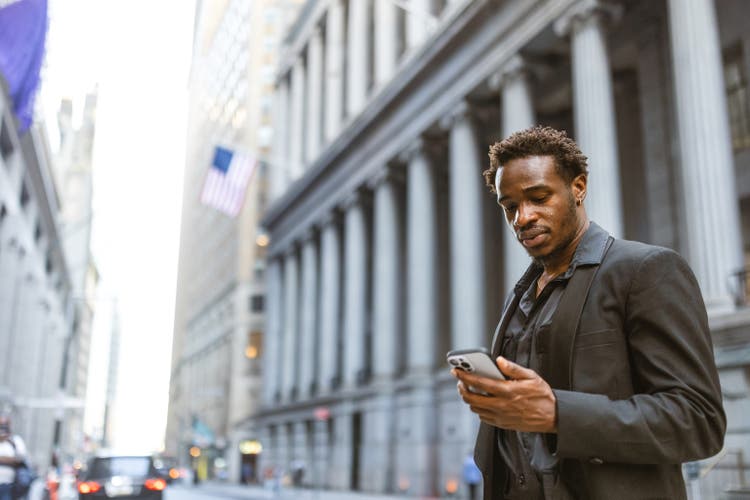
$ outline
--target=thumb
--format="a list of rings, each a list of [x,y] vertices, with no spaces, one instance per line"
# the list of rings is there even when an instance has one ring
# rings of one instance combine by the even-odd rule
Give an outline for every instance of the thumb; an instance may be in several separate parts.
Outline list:
[[[521,366],[501,356],[496,357],[496,363],[501,372],[509,378],[514,380],[531,379],[538,377],[537,373],[530,369]]]

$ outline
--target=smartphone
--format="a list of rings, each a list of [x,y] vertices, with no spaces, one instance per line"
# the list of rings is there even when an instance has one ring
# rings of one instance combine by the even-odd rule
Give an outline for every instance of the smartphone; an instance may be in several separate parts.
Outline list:
[[[505,380],[506,378],[499,369],[486,348],[478,348],[455,350],[448,352],[446,356],[449,364],[453,367],[488,378]]]

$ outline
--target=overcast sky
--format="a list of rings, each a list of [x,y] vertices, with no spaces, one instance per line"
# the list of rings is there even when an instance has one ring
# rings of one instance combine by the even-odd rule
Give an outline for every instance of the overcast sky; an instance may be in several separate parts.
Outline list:
[[[86,427],[101,426],[111,306],[115,297],[121,320],[121,351],[115,445],[121,448],[158,449],[162,445],[166,418],[177,261],[187,111],[187,79],[191,52],[194,0],[49,0],[50,22],[47,65],[40,97],[46,119],[54,121],[61,97],[72,97],[78,114],[86,93],[98,88],[98,102],[94,157],[94,222],[92,249],[103,280],[99,291],[90,372]],[[53,150],[56,146],[56,126],[51,124],[50,133]]]

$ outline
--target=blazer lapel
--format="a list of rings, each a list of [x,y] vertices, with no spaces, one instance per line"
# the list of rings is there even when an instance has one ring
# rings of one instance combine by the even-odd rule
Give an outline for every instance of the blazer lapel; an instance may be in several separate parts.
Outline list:
[[[599,263],[578,267],[570,278],[551,321],[547,345],[543,347],[544,355],[541,360],[540,375],[554,389],[570,390],[572,386],[572,366],[575,338],[583,309],[593,280],[600,266],[601,261],[612,243],[613,238],[609,236],[603,246]]]

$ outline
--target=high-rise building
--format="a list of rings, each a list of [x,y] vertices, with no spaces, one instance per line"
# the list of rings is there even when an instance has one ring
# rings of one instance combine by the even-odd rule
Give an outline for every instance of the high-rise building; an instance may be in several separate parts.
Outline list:
[[[280,28],[288,17],[284,14],[299,2],[229,0],[225,2],[197,1],[192,64],[189,83],[190,104],[176,303],[169,406],[165,452],[191,465],[201,477],[225,476],[239,482],[243,463],[253,464],[258,450],[239,445],[258,440],[257,429],[246,424],[260,401],[260,361],[263,347],[265,296],[263,276],[266,243],[255,228],[266,203],[266,165],[270,146],[273,79]],[[244,204],[235,218],[201,203],[201,194],[217,146],[252,159],[256,166],[245,192]]]
[[[60,194],[60,231],[73,289],[72,301],[74,314],[73,329],[66,361],[69,366],[67,370],[66,393],[76,403],[67,410],[64,438],[61,447],[70,456],[61,458],[85,458],[83,425],[94,311],[96,306],[96,290],[99,278],[90,248],[92,221],[93,173],[92,168],[94,136],[96,120],[96,93],[87,95],[84,103],[81,124],[75,124],[73,118],[73,101],[66,99],[62,101],[58,114],[58,129],[60,133],[60,147],[54,155],[54,170]]]
[[[445,362],[446,350],[488,345],[504,300],[529,260],[512,238],[482,177],[490,143],[537,123],[567,130],[589,158],[591,194],[586,201],[589,216],[615,235],[678,249],[694,268],[707,305],[729,422],[725,448],[719,456],[701,463],[700,486],[710,499],[737,482],[747,468],[750,440],[745,411],[750,400],[750,327],[745,266],[750,255],[750,137],[748,3],[741,0],[524,1],[412,0],[309,0],[290,29],[277,73],[271,205],[262,222],[270,237],[267,260],[268,315],[264,355],[264,405],[256,420],[264,444],[263,463],[287,470],[307,463],[304,482],[316,487],[422,496],[449,494],[460,483],[461,459],[472,446],[478,421],[459,398]]]

